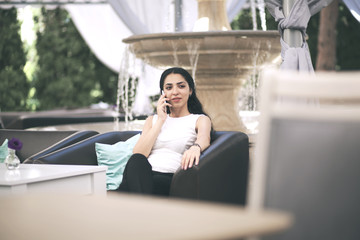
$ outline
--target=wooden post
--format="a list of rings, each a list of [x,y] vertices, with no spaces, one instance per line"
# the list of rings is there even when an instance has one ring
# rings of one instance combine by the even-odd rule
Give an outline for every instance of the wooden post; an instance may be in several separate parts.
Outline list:
[[[317,53],[316,70],[320,70],[327,71],[335,70],[336,62],[336,27],[338,16],[338,10],[339,0],[334,0],[330,5],[320,11],[320,21],[318,37]]]

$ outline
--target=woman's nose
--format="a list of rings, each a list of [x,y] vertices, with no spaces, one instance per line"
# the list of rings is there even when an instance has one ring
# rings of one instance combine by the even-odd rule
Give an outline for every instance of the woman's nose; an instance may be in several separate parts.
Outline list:
[[[178,89],[179,88],[175,87],[174,86],[172,94],[174,94],[175,95],[179,93]]]

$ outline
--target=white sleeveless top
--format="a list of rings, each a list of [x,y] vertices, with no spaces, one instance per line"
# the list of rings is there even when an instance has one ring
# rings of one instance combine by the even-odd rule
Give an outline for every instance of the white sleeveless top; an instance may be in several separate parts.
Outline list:
[[[195,142],[197,136],[195,128],[197,120],[203,114],[191,114],[186,116],[177,118],[173,118],[168,115],[164,124],[148,158],[148,160],[152,167],[152,170],[155,171],[167,173],[174,173],[181,165],[181,161],[183,153]],[[157,115],[153,115],[153,125],[154,125],[158,117]]]

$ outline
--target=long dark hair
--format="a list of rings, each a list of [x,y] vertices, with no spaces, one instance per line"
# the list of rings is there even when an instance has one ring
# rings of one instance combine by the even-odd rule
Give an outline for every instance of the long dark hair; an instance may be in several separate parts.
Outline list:
[[[194,81],[192,77],[185,69],[178,67],[171,67],[173,68],[166,69],[162,74],[160,80],[160,95],[162,91],[164,86],[164,82],[167,76],[172,73],[182,75],[187,82],[189,86],[189,87],[192,91],[192,93],[189,97],[187,104],[189,112],[193,114],[203,114],[207,116],[208,116],[203,110],[202,104],[199,100],[196,95],[196,91]],[[171,108],[167,107],[167,113],[170,113],[170,109]]]

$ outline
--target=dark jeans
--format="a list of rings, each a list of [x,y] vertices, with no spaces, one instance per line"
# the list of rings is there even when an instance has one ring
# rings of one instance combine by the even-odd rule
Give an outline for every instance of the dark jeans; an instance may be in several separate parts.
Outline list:
[[[173,173],[164,173],[153,171],[151,166],[147,159],[144,155],[140,154],[133,154],[130,158],[124,170],[122,183],[121,183],[117,191],[146,194],[152,194],[159,195],[168,196],[173,175]]]

